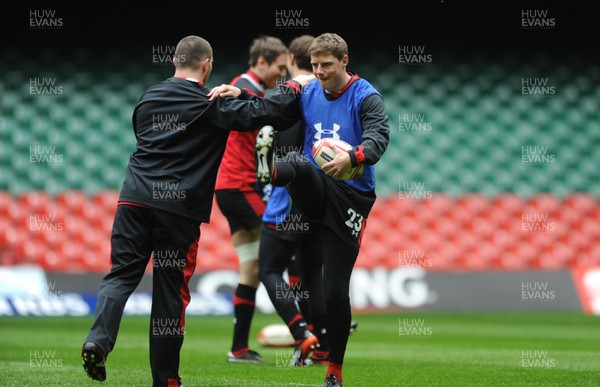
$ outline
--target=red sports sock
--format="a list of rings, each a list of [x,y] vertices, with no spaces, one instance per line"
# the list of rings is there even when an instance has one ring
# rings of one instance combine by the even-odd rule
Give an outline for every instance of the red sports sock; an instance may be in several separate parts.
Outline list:
[[[324,351],[317,349],[316,348],[313,352],[313,356],[321,358],[327,357],[329,353],[328,351]]]
[[[336,375],[340,382],[343,380],[342,375],[342,364],[334,363],[329,362],[328,369],[326,375],[332,374]]]
[[[289,280],[289,284],[292,289],[298,289],[298,285],[301,281],[300,277],[296,275],[288,275]]]
[[[249,348],[247,347],[239,349],[231,352],[235,356],[239,356],[243,355],[249,351]]]

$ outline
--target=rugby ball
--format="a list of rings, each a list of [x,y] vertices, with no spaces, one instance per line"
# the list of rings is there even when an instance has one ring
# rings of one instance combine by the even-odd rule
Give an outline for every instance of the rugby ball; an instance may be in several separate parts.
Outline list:
[[[257,339],[258,343],[264,347],[289,347],[294,345],[294,339],[287,325],[283,324],[272,324],[266,326],[261,329],[258,335]]]
[[[326,163],[334,159],[336,155],[334,148],[345,151],[352,149],[352,146],[348,143],[344,141],[330,138],[324,138],[315,142],[312,149],[312,154],[315,161],[320,168]],[[351,180],[361,176],[364,170],[364,166],[360,165],[346,171],[339,179],[344,180]]]

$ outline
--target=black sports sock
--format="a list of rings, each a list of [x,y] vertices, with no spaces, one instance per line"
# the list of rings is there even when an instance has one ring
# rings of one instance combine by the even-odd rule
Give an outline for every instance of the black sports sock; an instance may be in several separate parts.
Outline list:
[[[326,316],[313,316],[313,332],[317,337],[319,341],[319,346],[321,351],[328,351],[329,348],[326,325]]]
[[[327,310],[327,330],[329,349],[329,358],[330,362],[342,365],[349,335],[349,328],[351,321],[351,311],[349,298],[342,300],[326,300]]]
[[[248,348],[248,341],[250,328],[255,308],[255,300],[257,288],[242,284],[238,284],[234,296],[234,328],[233,341],[231,349],[234,353]]]
[[[275,167],[271,183],[275,186],[285,186],[295,179],[295,171],[291,165],[287,164],[281,164],[277,163]]]
[[[298,312],[290,321],[286,320],[286,323],[290,329],[290,331],[296,343],[303,341],[306,337],[306,331],[308,330],[307,325],[305,321],[302,316]]]
[[[288,267],[288,274],[290,289],[292,289],[300,294],[304,294],[305,289],[302,283],[299,275],[296,268],[295,262],[292,261]],[[309,328],[312,329],[311,325],[312,321],[310,317],[309,300],[305,297],[299,297],[296,301],[301,313]]]
[[[274,166],[274,170],[272,182],[273,186],[285,186],[295,180],[296,176],[296,165],[300,163],[307,163],[306,158],[302,155],[296,152],[290,152],[285,156],[277,159]]]

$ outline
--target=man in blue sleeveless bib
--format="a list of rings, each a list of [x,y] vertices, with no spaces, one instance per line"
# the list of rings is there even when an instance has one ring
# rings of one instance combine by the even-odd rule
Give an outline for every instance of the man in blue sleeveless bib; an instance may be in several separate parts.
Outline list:
[[[326,33],[315,38],[309,49],[313,72],[319,82],[310,82],[302,89],[298,112],[290,112],[291,117],[305,121],[305,139],[302,154],[291,152],[281,159],[275,157],[274,128],[267,125],[258,133],[256,146],[257,176],[260,183],[286,187],[292,200],[309,220],[323,224],[323,249],[324,253],[323,282],[326,300],[327,330],[329,346],[329,363],[323,387],[342,386],[342,366],[348,340],[351,320],[351,309],[349,295],[350,277],[359,252],[362,238],[370,211],[376,199],[375,165],[387,148],[389,141],[389,126],[382,96],[369,82],[346,70],[349,61],[347,44],[338,34]],[[341,139],[353,146],[350,151],[337,151],[334,159],[319,168],[312,157],[312,145],[321,138]],[[354,180],[342,180],[337,178],[350,168],[363,164],[364,172]]]

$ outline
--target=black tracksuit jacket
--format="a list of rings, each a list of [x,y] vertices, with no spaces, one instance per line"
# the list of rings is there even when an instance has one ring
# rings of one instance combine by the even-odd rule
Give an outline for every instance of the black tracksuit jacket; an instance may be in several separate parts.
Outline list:
[[[120,193],[119,202],[141,205],[168,211],[203,222],[210,221],[216,177],[230,130],[250,131],[268,124],[281,128],[283,124],[277,124],[278,120],[298,102],[300,87],[293,82],[278,86],[279,90],[267,98],[253,96],[245,91],[237,98],[216,98],[210,102],[207,96],[209,89],[198,81],[172,77],[147,89],[142,95],[133,112],[133,128],[137,141],[136,150],[130,157],[124,181]]]

